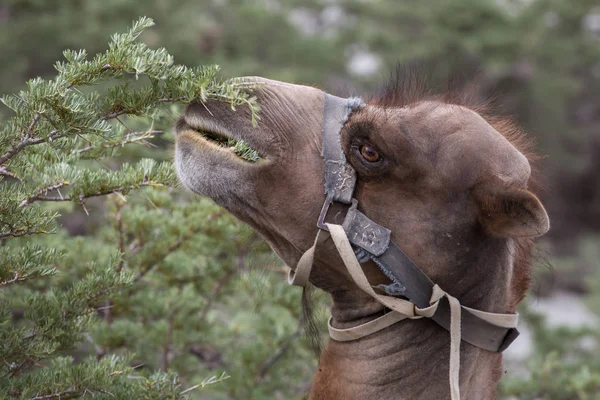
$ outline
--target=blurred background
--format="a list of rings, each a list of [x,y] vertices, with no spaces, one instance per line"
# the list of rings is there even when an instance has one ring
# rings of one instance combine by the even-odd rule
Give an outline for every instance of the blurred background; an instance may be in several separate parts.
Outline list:
[[[63,50],[85,48],[90,55],[104,50],[111,33],[125,31],[138,16],[150,16],[158,24],[141,38],[152,47],[164,46],[181,65],[220,64],[223,77],[255,75],[321,87],[335,94],[375,94],[400,64],[419,62],[432,68],[433,85],[457,70],[464,79],[476,75],[481,98],[493,96],[496,112],[513,116],[536,140],[541,156],[542,198],[552,221],[552,231],[538,243],[534,285],[523,307],[523,334],[508,351],[501,391],[503,398],[598,398],[600,387],[600,356],[598,326],[600,310],[600,54],[600,4],[595,0],[430,0],[426,1],[270,0],[258,1],[212,0],[3,0],[0,4],[0,92],[6,94],[23,89],[26,80],[35,76],[52,77]],[[281,263],[254,234],[208,202],[180,192],[176,200],[189,213],[182,216],[190,227],[175,247],[158,255],[137,253],[136,242],[153,227],[130,223],[127,262],[150,265],[136,283],[138,289],[115,301],[114,313],[89,334],[94,340],[78,349],[79,355],[134,351],[134,362],[155,369],[174,370],[187,383],[224,371],[232,377],[192,395],[200,399],[300,399],[309,387],[317,359],[299,329],[299,291],[287,287]],[[61,208],[63,232],[57,235],[56,246],[78,246],[81,252],[102,260],[104,249],[114,248],[114,216],[124,207],[167,225],[172,222],[152,213],[172,192],[135,196],[126,206],[115,199],[97,201],[88,217],[79,207]],[[173,107],[170,120],[160,121],[167,131],[152,141],[156,147],[125,150],[117,163],[142,157],[171,158],[172,137],[168,130],[179,110]],[[318,319],[324,328],[327,299],[319,297]],[[65,284],[70,278],[64,276],[53,284]],[[194,271],[196,282],[182,272]]]

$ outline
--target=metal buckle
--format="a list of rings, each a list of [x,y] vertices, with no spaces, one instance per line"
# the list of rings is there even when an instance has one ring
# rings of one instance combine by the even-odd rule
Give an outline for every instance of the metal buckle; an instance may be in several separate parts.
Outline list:
[[[325,201],[322,207],[317,223],[317,227],[322,230],[327,231],[329,231],[329,228],[325,225],[325,221],[324,221],[330,206],[332,204],[333,200],[333,196],[329,195]]]

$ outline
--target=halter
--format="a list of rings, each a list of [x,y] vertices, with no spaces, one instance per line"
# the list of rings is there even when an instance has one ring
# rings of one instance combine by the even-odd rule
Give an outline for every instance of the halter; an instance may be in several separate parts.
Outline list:
[[[325,190],[326,198],[317,222],[318,232],[313,245],[302,256],[295,270],[290,270],[288,280],[291,285],[307,286],[312,267],[316,248],[330,237],[353,280],[359,288],[390,310],[379,318],[352,328],[342,329],[334,328],[329,318],[328,326],[330,338],[337,341],[352,341],[375,333],[405,319],[429,318],[450,332],[450,384],[452,400],[460,400],[459,377],[461,340],[483,349],[494,352],[503,352],[519,335],[517,328],[518,314],[502,314],[486,312],[462,306],[458,300],[440,288],[391,240],[391,231],[371,220],[358,210],[358,200],[352,197],[356,184],[356,171],[347,161],[340,142],[341,130],[351,113],[362,108],[364,104],[360,98],[345,99],[325,94],[322,155],[325,162]],[[378,294],[368,281],[360,265],[371,259],[390,280],[392,284],[376,286],[386,294]],[[346,215],[341,225],[325,222],[330,206],[336,202],[346,206]]]

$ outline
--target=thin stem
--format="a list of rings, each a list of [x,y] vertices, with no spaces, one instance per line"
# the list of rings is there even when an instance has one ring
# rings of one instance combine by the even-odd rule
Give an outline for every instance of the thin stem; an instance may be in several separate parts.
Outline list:
[[[42,189],[32,196],[24,200],[20,203],[20,207],[24,207],[33,202],[37,200],[40,200],[44,198],[50,190],[51,191],[56,190],[65,186],[68,185],[68,182],[62,182],[57,184],[46,187]]]
[[[7,286],[13,283],[19,282],[21,281],[25,281],[27,278],[21,276],[17,273],[15,271],[14,277],[11,279],[3,281],[0,282],[0,286]]]
[[[139,280],[152,270],[163,260],[170,254],[174,252],[180,248],[186,241],[190,239],[195,235],[201,232],[202,228],[199,224],[196,229],[192,229],[190,233],[182,237],[169,247],[166,250],[154,263],[147,266],[138,273],[134,279],[134,283]],[[224,211],[219,211],[212,216],[211,215],[211,220],[215,220],[219,218],[223,215]],[[140,245],[136,253],[138,253],[145,246]]]
[[[19,237],[36,234],[41,233],[48,233],[47,231],[39,230],[25,230],[23,231],[12,231],[4,232],[0,233],[0,239],[2,239],[6,237]]]
[[[119,110],[121,111],[117,111],[110,113],[105,114],[101,119],[103,120],[107,120],[115,118],[121,115],[132,114],[136,114],[130,111],[132,110]]]
[[[29,400],[41,400],[46,399],[61,398],[65,398],[65,396],[69,396],[66,398],[72,398],[75,394],[75,392],[71,389],[67,389],[67,390],[46,395],[37,396],[35,397],[29,398]]]
[[[95,149],[101,147],[99,148],[111,149],[109,148],[123,147],[128,144],[140,142],[146,139],[152,138],[156,134],[160,134],[165,132],[161,130],[153,130],[146,132],[134,132],[130,133],[125,136],[123,141],[116,143],[111,143],[107,142],[102,144],[98,146],[89,145],[83,148],[77,150],[78,154],[84,153]]]
[[[96,354],[96,358],[97,360],[101,360],[106,354],[106,350],[94,342],[94,340],[91,334],[86,332],[85,336],[88,342],[94,347]],[[100,310],[100,309],[101,308],[97,309]]]
[[[274,354],[263,362],[260,369],[258,373],[255,377],[255,381],[258,382],[264,379],[269,370],[273,367],[273,365],[279,361],[290,347],[292,342],[300,335],[301,331],[301,327],[299,326],[294,333],[287,338],[276,350]]]
[[[142,113],[142,110],[120,110],[108,113],[101,117],[102,120],[107,120],[115,118],[122,115],[138,115]],[[157,103],[178,102],[185,100],[187,97],[181,96],[174,98],[161,98],[156,100]]]
[[[36,113],[26,132],[22,132],[21,138],[24,139],[28,138],[32,136],[33,130],[39,121],[41,117],[41,113]]]
[[[121,257],[117,265],[117,272],[121,272],[123,268],[125,260],[124,261],[125,249],[125,244],[124,231],[122,217],[122,209],[123,205],[119,202],[117,202],[116,222],[118,234],[118,244],[119,250]]]
[[[178,240],[177,242],[170,246],[160,258],[160,260],[154,263],[149,265],[138,273],[134,279],[134,283],[135,282],[142,278],[149,272],[157,266],[160,261],[164,260],[167,256],[175,251],[180,248],[183,243],[194,235],[200,231],[197,231],[192,234]]]
[[[171,311],[168,317],[168,324],[166,336],[161,359],[161,369],[163,372],[167,372],[169,364],[169,358],[172,348],[171,341],[172,343],[173,327],[174,323],[175,311]]]
[[[150,181],[146,181],[133,185],[116,187],[118,188],[109,189],[99,192],[86,195],[82,195],[78,197],[73,197],[69,196],[63,197],[53,197],[45,196],[36,198],[35,201],[71,201],[77,199],[81,202],[88,198],[102,196],[128,190],[136,189],[140,187],[149,186],[157,187],[158,186],[165,186],[162,184]]]
[[[206,303],[200,312],[199,316],[199,320],[203,321],[211,307],[214,301],[217,297],[220,292],[229,282],[234,275],[236,271],[235,269],[231,269],[221,278],[217,282],[207,299]]]
[[[4,163],[12,158],[16,155],[26,147],[48,141],[52,141],[59,138],[65,136],[61,132],[57,130],[52,130],[47,138],[29,138],[27,135],[17,144],[0,157],[0,165],[4,164]]]
[[[16,179],[18,179],[20,180],[16,175],[4,167],[0,167],[0,175],[5,176]]]

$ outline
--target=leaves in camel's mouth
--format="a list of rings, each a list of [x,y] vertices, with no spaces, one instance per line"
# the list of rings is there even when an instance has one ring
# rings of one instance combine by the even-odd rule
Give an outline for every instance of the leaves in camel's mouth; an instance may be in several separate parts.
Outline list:
[[[198,133],[204,138],[216,144],[221,147],[231,149],[237,156],[245,161],[252,163],[256,163],[261,158],[258,152],[250,147],[244,140],[237,140],[214,133],[205,131],[197,130]]]

